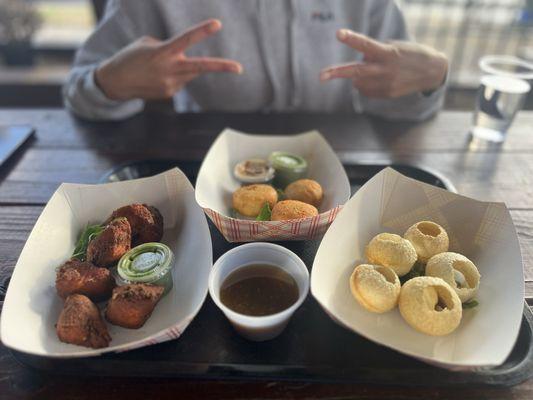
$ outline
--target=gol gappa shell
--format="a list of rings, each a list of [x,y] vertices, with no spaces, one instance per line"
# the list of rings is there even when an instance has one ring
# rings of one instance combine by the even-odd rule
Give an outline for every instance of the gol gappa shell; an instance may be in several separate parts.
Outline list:
[[[448,251],[449,243],[449,239],[446,231],[439,225],[431,221],[420,221],[408,228],[404,235],[404,238],[410,241],[415,249],[418,256],[418,260],[422,262],[427,262],[428,259],[437,254]]]
[[[417,330],[423,333],[434,336],[441,336],[446,335],[454,331],[458,326],[462,317],[462,307],[460,299],[452,287],[440,278],[432,277],[416,277],[406,282],[401,288],[399,300],[399,309],[402,316],[408,324]],[[445,306],[443,309],[438,311],[436,307],[441,301]]]
[[[425,274],[429,276],[438,277],[442,279],[452,287],[463,303],[473,298],[477,293],[479,286],[480,278],[480,274],[474,263],[466,257],[460,254],[452,252],[445,252],[434,256],[430,258],[426,266]],[[456,282],[454,270],[459,271],[464,277],[468,287],[459,287]]]
[[[368,244],[365,249],[365,254],[368,260],[372,264],[377,264],[392,268],[398,276],[403,276],[409,272],[417,260],[417,254],[412,244],[407,240],[396,234],[382,233],[375,236]]]
[[[396,307],[401,287],[399,279],[395,272],[391,268],[379,265],[361,264],[355,268],[350,278],[350,289],[353,296],[363,307],[369,311],[379,313],[384,313]]]

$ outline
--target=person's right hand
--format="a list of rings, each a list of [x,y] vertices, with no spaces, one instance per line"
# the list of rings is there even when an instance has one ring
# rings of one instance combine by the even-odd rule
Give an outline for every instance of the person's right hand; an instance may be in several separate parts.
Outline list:
[[[95,76],[96,83],[109,99],[124,101],[135,98],[150,99],[157,99],[170,98],[186,84],[203,73],[222,72],[242,73],[242,65],[235,61],[219,58],[200,57],[196,58],[189,58],[185,56],[184,51],[191,46],[209,37],[221,29],[222,25],[219,20],[212,19],[203,22],[193,27],[182,34],[165,41],[161,41],[151,37],[143,37],[132,43],[104,62],[96,69]]]

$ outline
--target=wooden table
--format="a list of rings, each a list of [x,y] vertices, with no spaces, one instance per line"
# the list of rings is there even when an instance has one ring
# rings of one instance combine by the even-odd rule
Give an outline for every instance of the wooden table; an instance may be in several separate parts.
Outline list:
[[[391,122],[354,115],[290,114],[285,115],[199,114],[177,115],[165,112],[148,112],[121,123],[91,123],[78,120],[62,110],[5,110],[0,110],[0,124],[32,124],[37,130],[37,135],[0,170],[0,283],[8,279],[29,233],[48,199],[61,182],[94,183],[110,168],[124,162],[149,158],[187,160],[200,160],[218,133],[226,126],[249,132],[289,133],[317,129],[323,133],[344,161],[384,161],[408,163],[429,167],[447,176],[462,194],[483,200],[504,201],[510,209],[519,235],[523,257],[527,300],[533,306],[533,112],[522,112],[510,131],[508,139],[502,146],[486,146],[469,140],[467,134],[471,114],[461,112],[443,112],[435,118],[422,124]],[[365,385],[296,384],[275,382],[260,383],[218,382],[197,382],[163,379],[87,378],[68,378],[32,371],[16,362],[3,345],[0,349],[0,398],[48,398],[63,399],[116,398],[138,399],[157,398],[273,398],[277,397],[304,398],[402,398],[499,398],[533,399],[533,379],[510,389],[480,388],[457,389],[424,387],[420,388],[380,387]]]

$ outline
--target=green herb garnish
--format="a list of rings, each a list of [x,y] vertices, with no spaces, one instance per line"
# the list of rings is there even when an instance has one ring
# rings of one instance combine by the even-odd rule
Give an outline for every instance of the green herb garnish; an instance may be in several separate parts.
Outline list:
[[[99,225],[87,225],[81,234],[75,247],[72,257],[82,261],[86,260],[86,253],[89,242],[101,234],[106,227]]]
[[[424,264],[417,261],[410,271],[405,275],[399,278],[402,285],[409,280],[416,277],[423,276],[425,272],[425,268]]]
[[[257,221],[269,221],[271,218],[271,210],[269,204],[270,203],[265,203],[261,209],[260,212],[256,218]]]
[[[478,301],[474,300],[471,300],[462,304],[463,309],[469,309],[477,307],[479,305]]]

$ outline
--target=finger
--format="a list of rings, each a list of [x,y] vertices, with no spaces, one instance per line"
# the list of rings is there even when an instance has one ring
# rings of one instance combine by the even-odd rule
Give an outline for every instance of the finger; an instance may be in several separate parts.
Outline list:
[[[325,81],[338,78],[352,79],[362,77],[379,77],[383,72],[383,66],[375,63],[362,63],[355,62],[328,67],[322,70],[320,74],[320,80]]]
[[[372,39],[365,35],[354,32],[348,29],[340,29],[337,33],[337,37],[339,41],[364,54],[366,59],[378,59],[387,53],[388,49],[387,45],[373,39]]]
[[[162,46],[162,50],[178,53],[182,52],[193,45],[207,38],[221,29],[222,25],[220,21],[216,19],[211,19],[200,23],[197,25],[191,28],[184,33],[174,37],[164,42]]]
[[[226,59],[218,58],[201,57],[197,58],[189,58],[178,61],[176,70],[179,74],[184,73],[194,73],[217,72],[229,72],[239,74],[241,74],[243,69],[241,64],[235,61]]]

